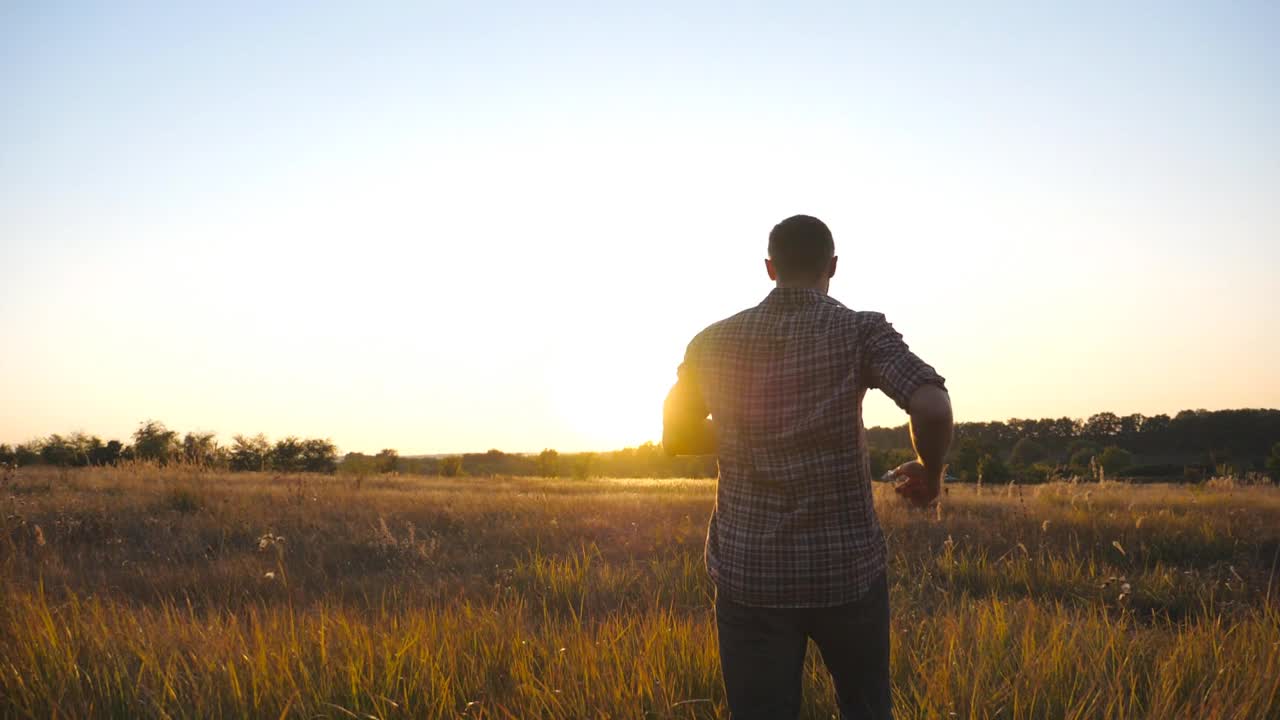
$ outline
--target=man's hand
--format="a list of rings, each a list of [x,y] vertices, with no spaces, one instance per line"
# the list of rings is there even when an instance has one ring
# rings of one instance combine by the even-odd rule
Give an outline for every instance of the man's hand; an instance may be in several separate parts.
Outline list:
[[[910,461],[899,466],[892,471],[892,477],[904,479],[894,487],[895,492],[917,507],[927,507],[938,497],[941,491],[943,468],[935,472],[928,469],[919,461]]]
[[[918,460],[906,463],[893,470],[893,477],[905,479],[895,487],[895,491],[917,507],[926,507],[936,499],[940,493],[945,467],[945,459],[952,435],[953,421],[949,395],[941,386],[926,384],[918,388],[910,397],[908,410],[911,419],[909,425],[913,447],[917,454]]]

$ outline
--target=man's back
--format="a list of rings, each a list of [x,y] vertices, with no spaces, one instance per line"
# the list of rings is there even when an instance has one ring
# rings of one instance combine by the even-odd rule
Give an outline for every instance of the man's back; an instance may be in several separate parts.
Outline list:
[[[717,502],[707,538],[707,565],[720,593],[740,604],[771,607],[825,607],[856,601],[885,569],[885,545],[874,511],[860,406],[867,388],[880,387],[902,407],[920,385],[943,382],[934,370],[910,352],[881,314],[851,311],[818,289],[777,288],[758,306],[711,325],[690,343],[680,379],[713,416],[720,468]]]

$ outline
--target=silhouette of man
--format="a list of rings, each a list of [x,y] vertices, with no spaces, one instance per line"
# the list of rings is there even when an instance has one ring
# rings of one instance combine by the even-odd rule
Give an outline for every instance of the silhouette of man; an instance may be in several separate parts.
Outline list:
[[[898,494],[917,506],[926,506],[939,496],[953,418],[943,378],[912,352],[882,314],[850,310],[827,294],[837,263],[831,231],[815,217],[800,215],[783,220],[770,232],[766,270],[777,285],[759,305],[708,326],[691,341],[664,407],[664,447],[669,454],[717,454],[719,469],[717,497],[706,540],[706,565],[717,590],[715,606],[722,672],[732,718],[796,718],[800,708],[802,668],[809,638],[813,639],[834,682],[842,718],[891,718],[889,615],[885,542],[875,513],[861,405],[867,389],[878,387],[909,413],[912,441],[919,459],[895,468]]]

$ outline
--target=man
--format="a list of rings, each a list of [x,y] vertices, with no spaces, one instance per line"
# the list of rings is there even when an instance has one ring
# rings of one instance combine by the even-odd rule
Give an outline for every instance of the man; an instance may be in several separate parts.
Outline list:
[[[874,509],[861,406],[867,388],[879,388],[909,413],[913,443],[919,459],[896,468],[897,492],[916,506],[926,506],[939,495],[952,428],[951,406],[941,375],[911,352],[882,314],[850,310],[826,294],[837,265],[832,234],[821,220],[803,215],[785,219],[770,232],[766,270],[777,286],[759,305],[709,326],[692,340],[664,408],[664,447],[669,454],[717,454],[719,466],[717,499],[708,530],[705,561],[716,588],[716,615],[723,676],[732,718],[795,718],[800,708],[802,667],[809,637],[815,641],[834,683],[843,718],[890,718],[889,617],[885,543]]]

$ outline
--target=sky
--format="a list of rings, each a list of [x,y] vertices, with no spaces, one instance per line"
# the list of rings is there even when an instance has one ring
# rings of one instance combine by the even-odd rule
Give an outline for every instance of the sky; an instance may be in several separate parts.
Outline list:
[[[124,439],[146,418],[179,430],[333,438],[342,451],[413,453],[613,449],[660,437],[662,400],[689,339],[707,324],[759,302],[771,288],[762,262],[771,225],[797,212],[819,216],[832,228],[841,262],[830,293],[849,307],[885,312],[915,351],[946,375],[958,421],[1280,405],[1280,4],[1272,2],[734,3],[109,3],[9,2],[0,9],[0,443],[77,431]],[[900,425],[906,416],[877,393],[866,400],[867,425]]]

